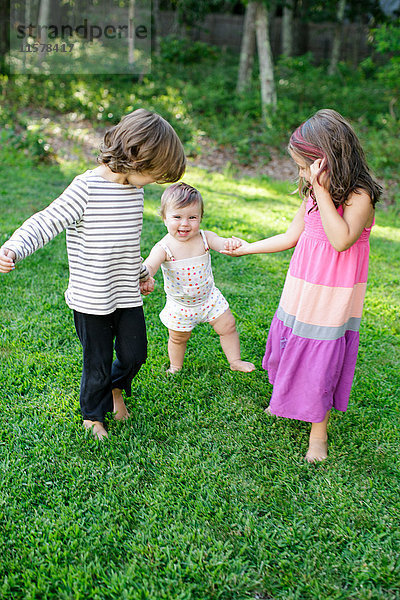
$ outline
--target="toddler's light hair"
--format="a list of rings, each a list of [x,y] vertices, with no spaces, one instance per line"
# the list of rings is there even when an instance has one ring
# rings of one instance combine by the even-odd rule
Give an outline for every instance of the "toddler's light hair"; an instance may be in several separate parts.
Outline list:
[[[165,218],[167,210],[172,207],[180,209],[195,203],[199,205],[201,218],[203,217],[204,211],[204,206],[202,197],[199,191],[195,188],[183,182],[175,183],[167,188],[162,195],[161,199],[160,214],[163,220]]]

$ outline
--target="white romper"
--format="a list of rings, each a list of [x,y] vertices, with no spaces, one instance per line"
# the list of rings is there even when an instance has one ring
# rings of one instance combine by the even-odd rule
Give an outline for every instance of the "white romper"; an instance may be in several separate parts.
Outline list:
[[[205,254],[187,259],[176,260],[167,245],[162,242],[158,243],[167,254],[168,260],[161,264],[164,280],[164,287],[167,297],[166,304],[160,315],[161,322],[169,329],[177,331],[191,331],[198,323],[211,322],[223,314],[229,308],[229,304],[220,291],[215,285],[211,265],[211,258],[204,230],[200,230],[205,248]]]

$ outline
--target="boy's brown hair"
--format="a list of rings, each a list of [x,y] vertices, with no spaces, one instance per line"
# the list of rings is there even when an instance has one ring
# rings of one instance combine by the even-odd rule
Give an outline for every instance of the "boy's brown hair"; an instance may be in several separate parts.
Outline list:
[[[135,171],[139,173],[150,172],[158,183],[177,182],[185,172],[186,160],[183,147],[176,133],[170,124],[158,114],[142,109],[137,109],[121,119],[119,123],[106,132],[100,148],[98,162],[106,165],[115,173],[126,173],[130,171]]]
[[[201,218],[203,217],[204,209],[203,199],[199,191],[195,188],[183,182],[175,183],[167,188],[163,193],[161,197],[160,216],[165,220],[167,209],[170,207],[178,210],[195,203],[199,205]]]

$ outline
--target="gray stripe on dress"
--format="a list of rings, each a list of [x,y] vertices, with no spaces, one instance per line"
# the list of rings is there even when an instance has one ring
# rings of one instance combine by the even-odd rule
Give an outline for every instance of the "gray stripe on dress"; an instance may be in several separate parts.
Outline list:
[[[291,328],[294,335],[304,338],[324,341],[325,340],[335,340],[343,337],[347,330],[355,331],[359,331],[361,318],[351,317],[347,322],[340,326],[336,327],[312,325],[297,320],[295,315],[291,315],[285,312],[281,306],[279,306],[276,313],[277,318],[282,321],[284,325]]]

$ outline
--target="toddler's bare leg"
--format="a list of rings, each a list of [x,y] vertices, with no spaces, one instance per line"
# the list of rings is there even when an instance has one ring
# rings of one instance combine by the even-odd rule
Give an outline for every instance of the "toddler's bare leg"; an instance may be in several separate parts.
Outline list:
[[[220,337],[220,343],[230,365],[231,370],[237,371],[248,372],[254,371],[255,367],[252,363],[241,360],[239,335],[236,329],[235,319],[229,308],[228,310],[211,323],[215,331]]]
[[[187,343],[191,335],[191,331],[188,332],[184,331],[176,331],[169,329],[168,353],[170,361],[170,365],[166,372],[169,374],[173,374],[181,370],[183,365],[184,357],[185,352]]]
[[[90,430],[95,439],[102,440],[108,438],[108,434],[104,427],[104,424],[99,421],[85,420],[84,419],[83,424],[86,429]]]
[[[309,447],[305,457],[308,462],[316,462],[326,460],[328,453],[328,446],[327,442],[328,438],[327,433],[327,427],[330,411],[328,411],[323,421],[318,423],[312,423],[309,441]]]
[[[118,388],[114,388],[112,391],[113,397],[113,418],[118,421],[128,419],[130,415],[125,404],[122,394],[122,390]]]

